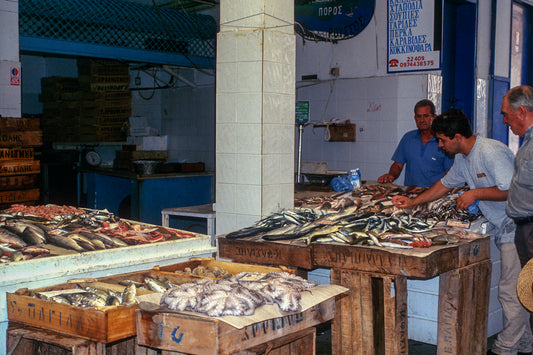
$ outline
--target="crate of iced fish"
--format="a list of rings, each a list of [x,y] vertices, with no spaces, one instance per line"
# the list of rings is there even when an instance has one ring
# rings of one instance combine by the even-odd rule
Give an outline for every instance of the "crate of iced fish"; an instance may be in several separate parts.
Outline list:
[[[135,296],[152,292],[137,288],[132,284],[125,286],[110,284],[94,281],[75,280],[72,282],[30,290],[26,288],[7,294],[7,302],[8,318],[10,322],[15,322],[91,340],[103,343],[108,343],[134,336],[136,336],[135,311],[138,307]]]
[[[271,272],[265,273],[244,271],[225,279],[217,279],[208,277],[193,279],[188,284],[172,285],[162,294],[143,295],[138,297],[140,307],[137,311],[137,344],[161,350],[193,354],[229,354],[252,348],[268,342],[273,342],[333,319],[335,308],[334,297],[348,289],[335,285],[321,285],[287,272]]]

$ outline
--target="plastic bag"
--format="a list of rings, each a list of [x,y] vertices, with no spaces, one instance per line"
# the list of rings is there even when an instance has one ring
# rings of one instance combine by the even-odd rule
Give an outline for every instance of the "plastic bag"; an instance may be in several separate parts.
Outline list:
[[[476,215],[479,211],[478,204],[479,204],[479,200],[476,200],[475,202],[468,206],[467,211],[470,214]],[[459,194],[460,195],[465,191],[460,191]]]
[[[353,189],[353,186],[349,179],[350,178],[346,175],[341,175],[332,179],[329,185],[331,187],[336,191],[349,191]]]

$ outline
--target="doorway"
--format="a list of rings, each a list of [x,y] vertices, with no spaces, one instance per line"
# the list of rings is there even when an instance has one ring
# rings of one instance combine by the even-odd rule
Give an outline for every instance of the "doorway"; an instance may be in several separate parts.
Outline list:
[[[448,0],[444,2],[443,17],[443,44],[442,67],[442,111],[452,108],[460,109],[472,120],[474,112],[475,55],[476,33],[476,15],[477,9],[476,4],[463,0]]]

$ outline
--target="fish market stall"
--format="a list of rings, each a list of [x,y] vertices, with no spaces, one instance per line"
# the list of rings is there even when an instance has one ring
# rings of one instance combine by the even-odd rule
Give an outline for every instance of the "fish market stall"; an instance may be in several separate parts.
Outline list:
[[[6,293],[25,288],[37,288],[66,282],[73,278],[94,278],[147,269],[160,265],[167,265],[184,261],[193,256],[211,256],[216,250],[210,244],[210,236],[180,231],[124,220],[108,220],[109,214],[102,211],[83,210],[91,222],[100,218],[106,219],[97,229],[92,230],[76,225],[81,221],[75,221],[75,213],[68,213],[69,217],[56,216],[50,220],[58,224],[44,224],[50,228],[47,232],[46,241],[39,246],[5,247],[3,244],[3,250],[10,249],[15,251],[2,253],[4,254],[19,255],[19,259],[0,264],[0,344],[6,344],[5,337],[8,323]],[[23,229],[28,235],[28,228],[34,231],[29,237],[38,241],[40,229],[33,229],[38,221],[43,221],[41,216],[33,221],[23,220],[23,214],[16,214],[15,219],[4,214],[2,224],[30,224]],[[32,256],[35,248],[48,250],[48,252],[24,261],[24,258]],[[123,239],[112,237],[112,233],[120,233]],[[2,225],[2,236],[7,235],[6,230]],[[137,244],[140,238],[146,239],[142,244]],[[50,238],[51,232],[55,231],[59,233]],[[133,229],[125,229],[126,225]],[[62,235],[58,230],[64,230]],[[11,243],[21,243],[15,240]],[[3,243],[7,238],[2,237]],[[72,231],[65,229],[72,227]],[[88,240],[91,235],[94,239]],[[151,237],[153,242],[148,242]]]
[[[467,226],[472,226],[479,222],[478,216],[459,215],[450,204],[454,196],[449,196],[433,205],[406,213],[396,209],[388,202],[391,196],[398,193],[409,195],[420,192],[377,185],[362,188],[344,197],[338,195],[336,199],[319,198],[321,208],[311,208],[303,202],[299,209],[281,212],[268,217],[253,226],[219,237],[219,256],[236,261],[267,264],[283,263],[309,270],[322,267],[331,268],[331,283],[347,287],[352,291],[336,303],[336,312],[340,317],[335,318],[332,327],[332,344],[334,353],[408,353],[408,333],[407,280],[427,280],[439,275],[438,296],[435,306],[438,310],[437,345],[439,350],[457,354],[464,353],[482,353],[486,351],[487,323],[491,269],[489,236],[472,232]],[[456,197],[460,191],[453,191]]]
[[[212,258],[194,258],[186,262],[144,270],[94,279],[74,279],[67,283],[34,289],[22,289],[8,294],[9,329],[8,334],[8,349],[20,355],[32,346],[31,341],[56,346],[63,342],[79,344],[81,339],[86,339],[104,354],[108,351],[118,351],[117,346],[129,349],[130,353],[154,353],[158,350],[175,351],[193,354],[227,354],[249,349],[247,353],[263,353],[267,348],[283,351],[296,347],[312,355],[315,349],[315,325],[331,320],[334,314],[334,296],[348,291],[344,287],[332,285],[319,285],[295,275],[292,271],[281,268],[219,261]],[[116,303],[104,306],[110,297],[116,298]],[[25,338],[21,346],[16,342],[19,337]]]

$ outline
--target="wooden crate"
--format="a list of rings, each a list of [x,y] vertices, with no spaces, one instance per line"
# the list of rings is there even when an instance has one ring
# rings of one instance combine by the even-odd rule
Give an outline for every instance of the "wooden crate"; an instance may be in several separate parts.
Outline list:
[[[34,148],[0,148],[0,163],[2,162],[16,160],[20,161],[22,160],[26,161],[30,161],[34,159]]]
[[[35,201],[39,200],[40,192],[38,188],[33,189],[21,190],[16,190],[0,191],[0,205],[10,204],[31,201]]]
[[[38,355],[43,354],[66,355],[95,355],[118,354],[142,354],[142,349],[138,352],[139,348],[136,343],[136,338],[132,337],[112,343],[105,344],[73,336],[63,334],[43,329],[22,325],[14,322],[10,322],[7,332],[7,349],[9,354],[14,355]]]
[[[257,272],[261,273],[278,272],[286,272],[293,273],[295,271],[282,266],[276,267],[270,267],[266,266],[222,261],[209,257],[201,257],[199,258],[192,258],[188,261],[176,264],[164,266],[158,266],[154,267],[154,270],[166,273],[177,274],[185,276],[189,274],[184,273],[185,268],[189,268],[192,270],[199,266],[202,266],[211,268],[218,267],[226,270],[232,274],[235,275],[241,272]]]
[[[38,130],[40,127],[40,119],[35,117],[31,118],[6,117],[0,117],[0,130],[2,131],[7,130],[11,131],[13,130],[17,131],[22,130]]]
[[[103,59],[95,59],[81,58],[77,60],[78,74],[82,76],[87,75],[91,76],[94,75],[129,75],[129,67],[127,63],[125,63],[113,60]]]
[[[40,161],[32,160],[31,161],[25,160],[19,161],[0,161],[0,177],[19,175],[25,175],[40,174]]]
[[[332,319],[334,315],[334,298],[331,298],[303,312],[295,313],[272,319],[261,321],[239,329],[232,326],[216,318],[202,317],[174,312],[148,311],[150,310],[137,309],[137,340],[138,344],[165,351],[181,352],[191,354],[232,354],[241,351],[245,354],[245,350],[257,347],[263,344],[273,343],[282,338],[305,330],[309,331],[312,327]],[[314,354],[315,346],[315,339],[314,335],[300,348],[307,350],[298,354]]]
[[[50,301],[31,296],[35,292],[69,289],[76,288],[76,283],[67,283],[31,290],[24,289],[11,293],[7,293],[7,302],[8,320],[39,328],[51,330],[70,335],[103,343],[108,343],[134,336],[136,335],[135,312],[137,305],[84,308]],[[91,286],[118,291],[122,291],[125,286],[96,282],[78,282],[82,286]],[[138,294],[145,294],[151,291],[137,290]]]
[[[42,145],[42,132],[37,130],[33,131],[14,131],[0,130],[0,147],[10,147],[33,146],[38,146]]]
[[[290,263],[291,266],[309,270],[316,267],[313,260],[312,249],[310,246],[302,245],[295,245],[292,241],[268,242],[261,240],[251,240],[250,238],[234,239],[227,239],[222,236],[218,238],[219,254],[220,257],[227,258],[237,262],[252,263],[267,265],[285,265]]]
[[[5,190],[28,189],[37,186],[37,175],[19,175],[17,176],[12,176],[0,177],[0,190],[5,191]]]

